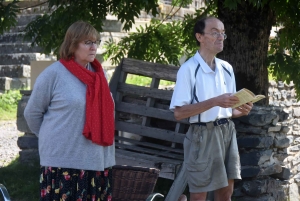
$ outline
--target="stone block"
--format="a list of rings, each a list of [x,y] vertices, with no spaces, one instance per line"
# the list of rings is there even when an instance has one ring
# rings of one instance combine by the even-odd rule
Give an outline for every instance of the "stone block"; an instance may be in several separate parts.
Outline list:
[[[29,65],[21,64],[19,65],[0,65],[0,77],[20,78],[22,78],[27,77],[25,78],[30,78],[30,67]]]
[[[1,90],[5,91],[10,89],[11,84],[12,80],[12,78],[4,77],[0,77],[0,90]]]
[[[242,136],[237,138],[238,145],[239,147],[248,148],[269,148],[273,143],[273,137],[269,136],[264,137],[254,136]]]
[[[282,167],[282,171],[279,173],[273,174],[271,175],[274,179],[275,178],[282,180],[288,180],[290,176],[290,170],[288,168]]]
[[[0,54],[7,54],[24,53],[38,53],[42,52],[43,48],[36,46],[31,47],[31,43],[6,43],[4,44],[0,44]]]
[[[244,178],[252,178],[258,176],[258,175],[260,171],[260,167],[258,166],[242,166],[241,169],[241,177]]]
[[[274,142],[274,147],[279,148],[285,148],[289,147],[290,143],[290,140],[288,138],[280,139],[276,139],[275,137]]]
[[[11,28],[8,32],[12,33],[17,32],[24,32],[26,25],[19,25],[21,26],[17,26],[11,27]]]
[[[31,86],[30,85],[30,79],[25,78],[12,78],[4,77],[0,77],[0,90],[7,91],[5,90],[20,89]]]
[[[266,176],[274,174],[279,173],[282,171],[282,167],[278,164],[273,164],[265,168],[262,168],[259,174],[260,175],[268,175]]]
[[[2,35],[0,35],[0,43],[20,43],[25,42],[24,39],[24,37],[25,33],[23,32],[16,32],[14,33],[5,33]],[[30,41],[25,41],[28,42],[32,42]]]
[[[245,126],[239,125],[241,126],[236,126],[236,131],[239,133],[245,133],[250,134],[263,135],[267,134],[266,129],[262,129],[259,127],[249,126]],[[234,120],[235,124],[237,121],[238,120]]]
[[[27,134],[27,135],[22,136],[18,137],[17,143],[20,149],[38,149],[38,138],[34,135]]]
[[[242,122],[255,126],[265,126],[270,124],[274,121],[273,120],[277,118],[277,114],[271,113],[262,113],[251,111],[251,112],[248,116],[244,116],[237,118]]]
[[[270,127],[268,128],[268,132],[277,132],[281,130],[281,126],[276,126],[274,127]]]
[[[241,165],[244,166],[256,166],[263,163],[267,160],[270,160],[270,158],[272,154],[272,150],[266,150],[258,151],[254,150],[256,151],[252,151],[245,153],[240,153],[240,157]]]
[[[300,108],[293,108],[293,117],[300,117]]]
[[[26,25],[32,21],[36,18],[42,15],[43,14],[23,14],[21,15],[17,15],[17,26],[21,26]]]
[[[103,20],[103,27],[102,25],[103,31],[108,32],[122,32],[123,26],[123,25],[120,21],[116,20]]]
[[[285,134],[287,134],[290,130],[291,129],[287,126],[282,126],[281,130],[279,131]]]
[[[238,201],[278,201],[280,200],[275,200],[272,196],[268,195],[261,195],[263,196],[254,197],[244,196],[233,200]],[[285,200],[281,200],[279,201],[283,201]]]
[[[298,201],[300,197],[299,192],[299,188],[297,184],[296,183],[292,183],[291,185],[290,183],[289,190],[289,200],[292,201]]]
[[[17,128],[19,131],[28,133],[32,133],[27,124],[26,120],[24,116],[24,111],[30,96],[25,96],[23,95],[21,99],[21,101],[20,99],[18,103],[17,114]]]
[[[39,156],[38,149],[25,149],[21,151],[20,150],[19,155],[20,155],[19,160],[21,163],[25,163],[28,164],[32,162],[38,161],[39,160]]]
[[[243,191],[246,195],[254,197],[260,196],[262,194],[267,192],[267,189],[266,180],[255,180],[251,181],[245,181],[242,186],[242,193]]]
[[[10,65],[15,64],[13,65],[21,64],[25,64],[30,65],[30,61],[38,60],[37,59],[37,55],[34,53],[18,53],[14,54],[0,54],[0,65]]]
[[[276,159],[281,162],[283,162],[285,158],[289,157],[288,156],[288,154],[284,153],[277,153],[276,155],[276,152],[273,156],[275,160]]]
[[[299,145],[294,145],[296,146],[291,146],[288,148],[289,152],[298,152],[299,150]]]

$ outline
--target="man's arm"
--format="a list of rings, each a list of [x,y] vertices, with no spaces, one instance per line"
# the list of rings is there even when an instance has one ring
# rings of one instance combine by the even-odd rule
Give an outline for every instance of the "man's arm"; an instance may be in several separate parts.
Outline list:
[[[239,101],[237,97],[233,96],[229,96],[232,94],[230,93],[225,93],[225,94],[206,100],[205,101],[194,104],[185,105],[180,107],[175,107],[174,114],[175,119],[178,120],[184,119],[189,117],[194,116],[201,113],[206,111],[213,107],[218,106],[225,108],[228,108],[235,104]]]

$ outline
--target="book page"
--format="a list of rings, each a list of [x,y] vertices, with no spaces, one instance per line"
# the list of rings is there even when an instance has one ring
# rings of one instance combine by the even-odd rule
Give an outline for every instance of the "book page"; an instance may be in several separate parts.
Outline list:
[[[255,96],[250,90],[244,88],[244,89],[239,90],[239,91],[234,94],[231,95],[238,97],[240,101],[236,104],[231,107],[234,108],[239,107],[239,106],[249,102],[252,102],[253,103],[258,101],[266,97],[263,95],[259,95]]]
[[[251,102],[254,103],[266,97],[263,95],[258,95],[256,96],[255,97]]]

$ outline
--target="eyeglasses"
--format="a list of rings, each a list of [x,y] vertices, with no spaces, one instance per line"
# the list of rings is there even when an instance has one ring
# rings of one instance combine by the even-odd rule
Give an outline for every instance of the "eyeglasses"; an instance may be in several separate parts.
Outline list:
[[[86,40],[88,41],[84,41],[85,46],[90,47],[94,46],[92,45],[99,46],[101,42],[101,40],[94,41]]]
[[[227,37],[228,36],[224,33],[214,32],[210,33],[202,33],[205,34],[209,34],[213,36],[215,38],[219,38],[221,35],[225,40]]]

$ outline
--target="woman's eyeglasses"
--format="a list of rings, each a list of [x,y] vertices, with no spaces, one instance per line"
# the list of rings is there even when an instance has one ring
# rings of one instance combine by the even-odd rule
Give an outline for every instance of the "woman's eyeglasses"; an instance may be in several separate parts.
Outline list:
[[[90,47],[94,46],[92,45],[99,46],[101,42],[101,40],[94,41],[86,40],[88,41],[84,41],[85,46]]]

